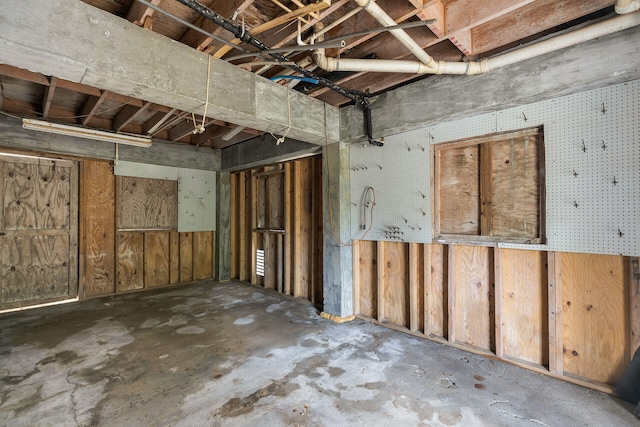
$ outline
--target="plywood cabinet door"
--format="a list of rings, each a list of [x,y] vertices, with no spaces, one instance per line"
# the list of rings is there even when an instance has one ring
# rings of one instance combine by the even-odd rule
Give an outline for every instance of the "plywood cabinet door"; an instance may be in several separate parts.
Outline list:
[[[77,261],[78,171],[77,162],[13,156],[0,156],[0,309],[30,305],[74,297],[77,295]]]

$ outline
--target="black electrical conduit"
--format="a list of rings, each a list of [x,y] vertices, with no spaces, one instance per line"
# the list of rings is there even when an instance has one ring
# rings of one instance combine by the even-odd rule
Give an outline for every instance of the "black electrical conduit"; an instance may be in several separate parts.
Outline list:
[[[309,78],[318,80],[320,85],[328,88],[353,101],[362,107],[365,115],[365,130],[370,144],[377,145],[383,145],[380,142],[373,140],[372,135],[371,112],[370,105],[367,98],[372,95],[365,92],[354,90],[350,90],[342,87],[327,79],[317,75],[296,64],[289,64],[282,64],[282,66],[290,68]],[[242,27],[235,24],[216,12],[203,5],[196,0],[176,0],[180,3],[188,7],[234,35],[238,39],[262,51],[271,49],[268,46],[253,36]],[[290,60],[285,56],[279,53],[272,52],[268,54],[275,59],[282,62],[289,62]]]

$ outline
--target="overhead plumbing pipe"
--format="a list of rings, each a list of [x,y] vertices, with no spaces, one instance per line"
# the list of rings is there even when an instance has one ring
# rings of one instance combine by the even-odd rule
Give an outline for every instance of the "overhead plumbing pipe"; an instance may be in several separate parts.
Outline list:
[[[640,25],[640,13],[630,13],[640,9],[640,0],[619,0],[616,6],[616,12],[629,11],[617,17],[516,50],[480,61],[472,62],[458,62],[436,61],[429,55],[403,30],[394,30],[390,32],[417,57],[420,61],[388,60],[372,60],[327,58],[324,49],[315,50],[313,55],[319,67],[329,71],[354,71],[387,72],[421,74],[480,74],[538,56]],[[372,0],[354,0],[383,25],[387,26],[396,25],[394,20]]]

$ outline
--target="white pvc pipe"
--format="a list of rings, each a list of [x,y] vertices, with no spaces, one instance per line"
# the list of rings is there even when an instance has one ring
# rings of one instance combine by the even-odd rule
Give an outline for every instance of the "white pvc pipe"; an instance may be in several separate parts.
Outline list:
[[[421,61],[348,59],[327,58],[324,49],[319,49],[314,52],[313,56],[319,67],[328,71],[389,72],[419,74],[479,74],[539,56],[640,25],[640,12],[623,14],[614,18],[522,48],[500,55],[480,61],[472,62],[459,62],[437,61],[430,56],[412,39],[402,29],[391,31]],[[383,25],[388,26],[395,25],[395,21],[391,18],[372,0],[354,0],[366,10]],[[630,10],[634,12],[640,9],[640,0],[619,0],[616,6],[616,10]]]
[[[617,14],[627,14],[636,11],[640,9],[640,0],[618,0],[615,6],[615,10]]]

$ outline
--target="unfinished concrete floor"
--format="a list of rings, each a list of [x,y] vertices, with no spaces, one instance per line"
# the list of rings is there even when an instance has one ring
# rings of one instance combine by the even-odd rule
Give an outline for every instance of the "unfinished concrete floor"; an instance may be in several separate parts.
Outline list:
[[[59,425],[149,426],[282,425],[328,426],[376,425],[491,426],[613,426],[638,425],[631,405],[607,395],[358,320],[342,325],[322,319],[309,303],[240,283],[203,282],[186,286],[0,315],[0,425],[16,426]]]

